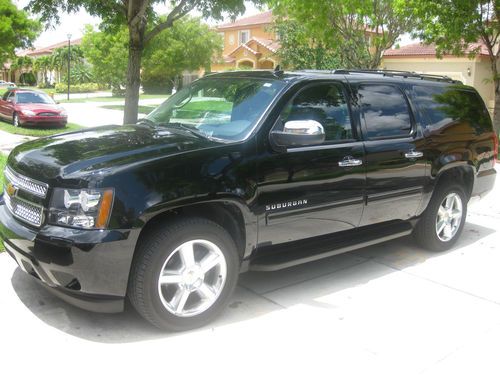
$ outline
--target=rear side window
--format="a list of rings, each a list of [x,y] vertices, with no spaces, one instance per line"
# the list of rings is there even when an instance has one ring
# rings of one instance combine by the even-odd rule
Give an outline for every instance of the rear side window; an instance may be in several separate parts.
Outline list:
[[[466,123],[479,133],[491,130],[491,122],[489,114],[479,94],[473,91],[464,90],[462,86],[450,86],[446,87],[426,86],[415,86],[414,91],[415,99],[417,104],[425,114],[428,122],[427,128],[431,130],[435,130],[440,128],[449,124],[462,123]]]
[[[397,87],[389,85],[361,85],[358,89],[358,96],[361,109],[361,115],[364,122],[367,135],[367,138],[402,137],[408,136],[411,131],[411,118],[408,104],[401,90]]]
[[[285,107],[281,115],[283,121],[302,120],[314,120],[322,124],[325,132],[325,141],[339,141],[353,138],[350,116],[348,107],[344,93],[341,86],[337,84],[318,84],[304,89],[291,101]]]

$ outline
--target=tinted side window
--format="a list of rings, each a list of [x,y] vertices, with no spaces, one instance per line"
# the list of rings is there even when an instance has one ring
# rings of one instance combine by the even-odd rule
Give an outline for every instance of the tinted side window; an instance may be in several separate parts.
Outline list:
[[[478,132],[491,131],[491,122],[489,114],[481,98],[476,92],[463,90],[463,87],[450,86],[446,87],[416,86],[414,90],[416,102],[425,114],[427,118],[428,122],[427,128],[431,130],[438,129],[450,123],[466,123]]]
[[[361,114],[365,123],[367,134],[367,138],[372,138],[402,136],[408,136],[411,130],[411,125],[410,114],[407,102],[401,90],[395,86],[385,85],[361,85],[358,90],[358,95],[361,107]]]
[[[350,117],[348,107],[344,93],[340,85],[333,84],[321,84],[303,90],[290,102],[287,105],[282,113],[283,122],[295,120],[314,120],[319,122],[325,128],[325,141],[336,141],[354,138],[353,137]]]

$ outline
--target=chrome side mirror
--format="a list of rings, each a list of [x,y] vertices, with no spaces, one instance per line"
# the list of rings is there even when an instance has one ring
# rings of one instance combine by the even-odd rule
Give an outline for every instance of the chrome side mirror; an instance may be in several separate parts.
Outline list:
[[[306,146],[317,145],[323,143],[325,139],[325,134],[323,126],[318,122],[314,120],[295,120],[286,122],[282,131],[275,131],[271,132],[271,137],[275,144],[279,146]]]

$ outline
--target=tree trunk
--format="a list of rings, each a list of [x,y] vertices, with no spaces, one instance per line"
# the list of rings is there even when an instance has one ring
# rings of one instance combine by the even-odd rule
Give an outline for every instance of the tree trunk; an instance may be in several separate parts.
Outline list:
[[[138,116],[138,109],[140,85],[140,71],[142,52],[142,48],[139,48],[131,46],[129,49],[128,65],[127,72],[127,82],[125,94],[125,103],[123,124],[132,124],[137,122]]]
[[[497,135],[500,135],[500,90],[496,87],[495,94],[495,105],[493,117],[493,124],[495,131]],[[498,84],[494,85],[498,87]]]
[[[145,25],[140,23],[135,27],[129,24],[129,51],[127,73],[127,81],[125,95],[125,103],[123,124],[133,124],[137,122],[138,116],[139,93],[140,89],[140,74],[142,54],[144,47],[144,43]]]

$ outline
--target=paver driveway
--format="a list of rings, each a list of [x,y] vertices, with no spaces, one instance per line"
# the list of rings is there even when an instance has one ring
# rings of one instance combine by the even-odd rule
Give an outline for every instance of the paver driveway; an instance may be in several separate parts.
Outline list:
[[[105,373],[220,374],[324,374],[499,374],[500,369],[500,191],[500,183],[486,199],[469,207],[468,221],[459,244],[448,253],[432,254],[418,249],[406,238],[275,273],[250,273],[243,275],[233,300],[222,318],[206,328],[184,333],[162,333],[149,326],[129,308],[127,312],[115,315],[92,314],[72,307],[53,297],[18,269],[7,254],[0,254],[0,373],[101,374]]]

